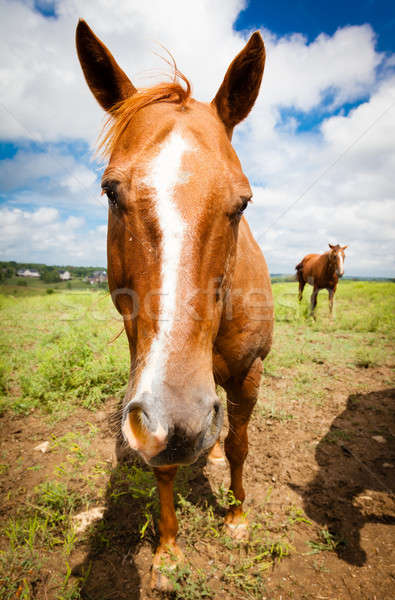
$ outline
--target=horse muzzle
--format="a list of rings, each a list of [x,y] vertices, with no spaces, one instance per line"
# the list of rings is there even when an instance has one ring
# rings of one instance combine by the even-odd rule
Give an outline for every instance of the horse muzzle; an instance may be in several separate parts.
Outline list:
[[[193,411],[186,402],[182,411],[177,411],[178,418],[174,419],[163,411],[157,410],[153,413],[141,402],[132,402],[124,408],[122,428],[123,434],[130,447],[138,452],[150,466],[186,465],[195,462],[204,451],[212,447],[219,437],[223,421],[223,407],[216,396],[212,399],[204,401],[201,411],[196,406]],[[155,407],[161,407],[160,401]],[[199,415],[195,414],[199,410]]]
[[[221,431],[222,419],[220,424],[217,418],[213,418],[212,426],[209,431],[203,432],[193,439],[187,433],[181,429],[176,428],[170,435],[166,448],[154,456],[147,460],[148,464],[153,467],[175,465],[188,465],[194,463],[204,451],[212,447],[217,440]]]

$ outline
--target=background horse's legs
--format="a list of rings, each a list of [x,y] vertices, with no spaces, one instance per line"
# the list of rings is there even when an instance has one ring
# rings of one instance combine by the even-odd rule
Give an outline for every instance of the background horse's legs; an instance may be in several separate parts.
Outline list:
[[[160,499],[160,515],[159,526],[160,542],[154,557],[152,570],[151,587],[164,591],[173,589],[168,579],[160,570],[162,563],[168,568],[174,566],[181,560],[183,555],[176,543],[176,538],[178,527],[174,504],[173,487],[174,480],[177,472],[177,466],[153,468],[156,476]]]
[[[245,377],[239,381],[230,380],[225,385],[228,397],[229,432],[225,440],[225,452],[230,464],[231,480],[230,487],[237,502],[237,506],[231,506],[225,518],[225,522],[232,536],[239,538],[246,536],[248,523],[243,512],[243,504],[245,494],[242,483],[243,467],[248,451],[248,444],[247,427],[254,406],[257,400],[262,370],[262,359],[257,358]]]
[[[299,270],[297,273],[298,274],[299,288],[299,292],[298,297],[299,301],[301,301],[303,296],[303,291],[306,284],[306,283],[303,278],[303,275],[302,275]]]
[[[317,297],[319,290],[318,288],[314,287],[311,298],[311,314],[314,318],[314,312],[316,307],[317,301]]]
[[[332,316],[333,311],[334,295],[336,291],[337,284],[336,284],[333,289],[329,289],[329,307],[330,315]]]
[[[330,289],[328,290],[329,296],[329,311],[331,316],[332,316],[333,310],[333,303],[335,290],[334,289]]]

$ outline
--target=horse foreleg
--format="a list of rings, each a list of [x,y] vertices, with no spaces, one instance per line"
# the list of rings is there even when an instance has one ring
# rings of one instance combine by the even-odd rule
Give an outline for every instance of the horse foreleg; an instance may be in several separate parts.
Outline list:
[[[314,287],[311,298],[311,314],[315,319],[315,310],[317,303],[318,288],[316,288]]]
[[[228,400],[229,431],[225,441],[225,452],[230,465],[231,482],[230,489],[233,493],[236,503],[230,506],[225,518],[225,523],[230,535],[236,538],[244,538],[248,532],[248,522],[243,511],[243,503],[245,496],[242,480],[244,463],[248,452],[248,441],[247,428],[253,408],[257,400],[262,370],[262,362],[260,358],[255,360],[251,368],[242,381],[238,382],[233,381],[226,385]]]
[[[332,316],[333,312],[333,306],[334,296],[335,290],[334,289],[330,289],[328,290],[329,294],[329,308],[330,316]]]
[[[159,526],[160,542],[155,554],[153,562],[151,582],[151,587],[163,591],[168,591],[172,589],[171,583],[164,573],[161,572],[161,567],[170,568],[174,568],[183,558],[182,552],[176,544],[176,538],[178,527],[174,504],[173,489],[173,485],[177,470],[177,466],[153,468],[157,481],[160,500],[160,515]]]

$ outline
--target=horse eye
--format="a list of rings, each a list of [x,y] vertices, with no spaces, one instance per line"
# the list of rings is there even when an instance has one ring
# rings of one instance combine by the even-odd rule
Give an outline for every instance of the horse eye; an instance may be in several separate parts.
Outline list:
[[[107,196],[109,205],[111,207],[116,207],[118,204],[118,197],[117,193],[114,189],[108,188],[104,188],[103,190]]]
[[[239,216],[240,214],[241,216],[246,209],[248,205],[250,198],[246,197],[243,197],[242,199],[242,203],[239,207],[238,212]]]

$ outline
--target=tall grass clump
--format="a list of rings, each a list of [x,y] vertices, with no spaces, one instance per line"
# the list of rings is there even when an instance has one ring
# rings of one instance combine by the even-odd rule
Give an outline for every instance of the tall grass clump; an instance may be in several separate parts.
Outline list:
[[[128,349],[126,338],[121,338],[114,344],[109,344],[111,336],[122,327],[116,319],[110,299],[103,294],[74,294],[70,292],[47,296],[36,296],[13,299],[12,303],[3,303],[3,341],[0,345],[7,346],[7,352],[0,363],[0,394],[3,393],[2,405],[24,414],[37,408],[57,416],[69,412],[77,405],[93,409],[109,396],[120,394],[128,381],[129,365]]]
[[[88,408],[94,408],[106,397],[111,394],[118,393],[126,383],[128,372],[127,365],[116,360],[113,352],[109,348],[105,353],[99,340],[95,340],[87,329],[83,326],[64,333],[57,339],[48,344],[43,343],[38,345],[35,354],[35,361],[36,367],[33,372],[28,369],[22,372],[20,378],[21,389],[23,396],[44,407],[51,412],[56,409],[56,404],[62,400],[76,402]]]

